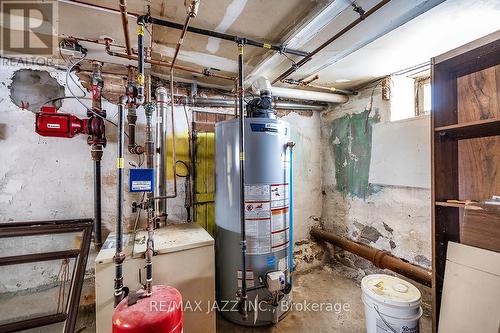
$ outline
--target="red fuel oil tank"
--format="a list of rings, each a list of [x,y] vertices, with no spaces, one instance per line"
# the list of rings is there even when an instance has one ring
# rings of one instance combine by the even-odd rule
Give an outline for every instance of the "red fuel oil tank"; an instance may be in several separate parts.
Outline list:
[[[112,318],[113,333],[181,333],[183,328],[183,320],[182,297],[179,291],[172,287],[160,285],[153,286],[152,295],[149,297],[140,298],[137,303],[130,306],[128,304],[128,297],[122,300],[115,309]]]

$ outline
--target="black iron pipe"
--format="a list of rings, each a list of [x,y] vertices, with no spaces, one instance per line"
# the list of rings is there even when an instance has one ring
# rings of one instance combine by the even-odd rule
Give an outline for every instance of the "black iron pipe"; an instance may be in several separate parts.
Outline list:
[[[102,244],[102,234],[101,227],[102,223],[101,192],[101,160],[97,158],[94,162],[94,241],[95,247],[99,249]]]
[[[138,38],[138,53],[137,57],[138,63],[138,71],[136,83],[137,88],[137,92],[136,105],[138,106],[144,103],[144,63],[145,65],[144,56],[144,37],[145,27],[144,23],[138,22],[137,30]]]
[[[122,266],[125,256],[123,252],[123,246],[122,242],[123,236],[123,210],[124,192],[123,188],[124,174],[124,168],[125,164],[124,157],[124,134],[125,112],[124,113],[125,106],[128,100],[128,96],[121,96],[118,108],[118,138],[117,161],[118,178],[117,199],[117,219],[115,231],[116,235],[116,248],[114,260],[115,262],[115,266],[114,305],[117,306],[124,297],[123,282],[123,270]]]
[[[205,29],[198,28],[192,27],[188,27],[187,31],[205,36],[218,38],[224,40],[235,42],[245,39],[246,43],[245,44],[261,48],[269,49],[274,51],[286,53],[293,55],[300,56],[304,57],[310,54],[306,52],[287,48],[283,45],[274,44],[270,43],[262,42],[237,36]],[[183,30],[185,25],[165,20],[152,17],[148,15],[143,15],[138,17],[138,22],[154,24],[162,26],[179,30]]]
[[[238,77],[238,96],[239,118],[239,148],[240,188],[240,217],[241,239],[242,272],[242,278],[241,297],[242,305],[241,310],[242,318],[246,321],[247,315],[247,293],[246,274],[247,270],[246,253],[247,249],[245,224],[245,150],[244,152],[245,144],[245,130],[244,97],[244,65],[243,56],[245,40],[238,41],[238,68],[239,72]]]
[[[275,79],[272,83],[273,84],[280,81],[284,79],[296,71],[306,63],[312,59],[312,57],[336,40],[360,23],[365,19],[374,13],[390,1],[391,0],[382,0],[368,11],[364,13],[357,19],[344,28],[332,37],[318,47],[292,66],[287,70]]]

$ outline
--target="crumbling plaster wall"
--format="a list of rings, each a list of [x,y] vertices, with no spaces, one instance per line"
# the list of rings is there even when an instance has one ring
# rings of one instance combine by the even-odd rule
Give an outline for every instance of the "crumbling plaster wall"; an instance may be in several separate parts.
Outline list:
[[[66,97],[70,95],[65,82],[65,71],[48,66],[27,65],[0,58],[0,224],[16,221],[93,217],[93,166],[85,134],[70,139],[43,137],[36,134],[34,127],[35,114],[18,106],[11,100],[12,79],[17,70],[28,69],[46,72],[63,87]],[[309,229],[321,213],[320,133],[319,129],[320,121],[318,112],[285,112],[279,115],[293,126],[292,138],[295,143],[294,177],[295,219],[294,240],[307,239]],[[103,227],[109,231],[113,231],[116,218],[116,149],[117,135],[115,126],[107,124],[106,133],[108,141],[102,160],[102,203]],[[5,292],[33,288],[55,282],[60,265],[41,265],[37,268],[30,265],[22,265],[3,272],[0,282],[0,292]],[[184,181],[181,177],[178,184],[179,197],[168,201],[169,217],[175,221],[186,221],[186,212],[184,205]],[[126,227],[132,227],[136,216],[131,210],[131,202],[140,200],[140,194],[128,193],[126,184],[124,205]],[[69,112],[85,119],[86,115],[82,106],[75,99],[64,99],[58,112]],[[183,107],[176,108],[176,127],[178,135],[184,135],[186,128]],[[143,142],[145,119],[141,108],[138,112],[137,142]],[[107,112],[109,118],[116,122],[117,106],[104,100],[103,107]],[[95,252],[91,251],[87,267],[87,276],[92,277]],[[49,250],[51,238],[37,245],[37,251]],[[26,87],[29,94],[35,94],[41,82],[33,82],[33,86]],[[0,246],[0,251],[6,250],[13,251],[14,246],[11,242]],[[137,162],[137,158],[126,153],[126,165]],[[80,91],[70,80],[69,84],[76,93]],[[31,105],[38,99],[30,95]],[[220,109],[206,109],[212,111],[228,112]]]
[[[326,229],[376,248],[390,251],[396,256],[430,269],[431,248],[430,229],[431,212],[430,207],[430,189],[390,186],[380,186],[367,183],[371,151],[371,125],[376,122],[390,122],[390,102],[382,100],[380,84],[375,88],[369,87],[356,96],[352,96],[348,103],[333,107],[321,113],[322,151],[322,182],[323,194],[322,223]],[[370,111],[371,96],[373,96],[373,105]],[[386,149],[392,149],[389,145]]]

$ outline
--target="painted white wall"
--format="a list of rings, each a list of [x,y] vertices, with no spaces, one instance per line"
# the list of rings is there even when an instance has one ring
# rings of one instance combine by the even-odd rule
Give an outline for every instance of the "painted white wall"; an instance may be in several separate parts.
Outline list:
[[[37,220],[93,217],[93,166],[85,134],[70,139],[42,137],[35,133],[34,125],[35,115],[29,111],[20,109],[11,101],[9,87],[14,72],[20,69],[27,68],[48,71],[61,85],[65,86],[65,72],[51,67],[2,63],[0,69],[0,223],[25,220]],[[296,240],[307,238],[310,225],[314,222],[313,218],[321,215],[321,191],[319,113],[315,113],[312,117],[303,116],[292,112],[283,118],[291,123],[294,128],[292,136],[297,145],[295,151],[294,171],[295,223],[294,236]],[[110,125],[106,127],[108,141],[102,160],[102,211],[103,227],[112,232],[116,219],[116,194],[117,178],[116,163],[117,135],[116,128]],[[39,266],[27,265],[10,268],[0,275],[0,292],[13,291],[49,284],[56,280],[60,264]],[[175,221],[186,221],[186,212],[184,205],[184,181],[181,177],[178,181],[178,198],[168,201],[169,218]],[[126,184],[124,210],[126,227],[132,227],[136,216],[131,210],[131,202],[140,200],[141,194],[129,193]],[[75,99],[65,99],[59,112],[72,113],[82,118],[86,117],[84,109]],[[186,125],[183,107],[176,107],[176,129],[179,134],[185,132]],[[138,109],[138,119],[137,142],[143,142],[145,119],[143,110]],[[36,251],[49,251],[54,244],[52,238],[36,240]],[[112,120],[116,122],[117,106],[104,100],[103,106]],[[0,252],[10,251],[15,254],[15,242],[0,242]],[[93,275],[94,252],[92,252],[87,267],[89,276]],[[33,248],[33,239],[24,241],[20,248]],[[126,153],[126,166],[131,162],[137,162],[137,158]],[[71,236],[65,243],[69,244],[75,239]]]
[[[320,114],[315,111],[311,117],[301,116],[293,111],[281,119],[290,123],[292,128],[291,137],[292,141],[296,144],[294,148],[293,174],[294,216],[294,241],[309,238],[309,230],[318,220],[321,215],[322,204],[321,187],[321,149],[320,126]]]

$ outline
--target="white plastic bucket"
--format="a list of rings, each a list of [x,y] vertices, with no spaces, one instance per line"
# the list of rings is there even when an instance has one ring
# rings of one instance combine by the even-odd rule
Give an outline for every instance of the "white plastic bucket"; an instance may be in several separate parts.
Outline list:
[[[419,333],[419,321],[423,312],[421,306],[421,293],[414,285],[396,277],[380,274],[374,274],[364,277],[361,283],[362,293],[362,298],[365,308],[365,314],[367,333]]]

